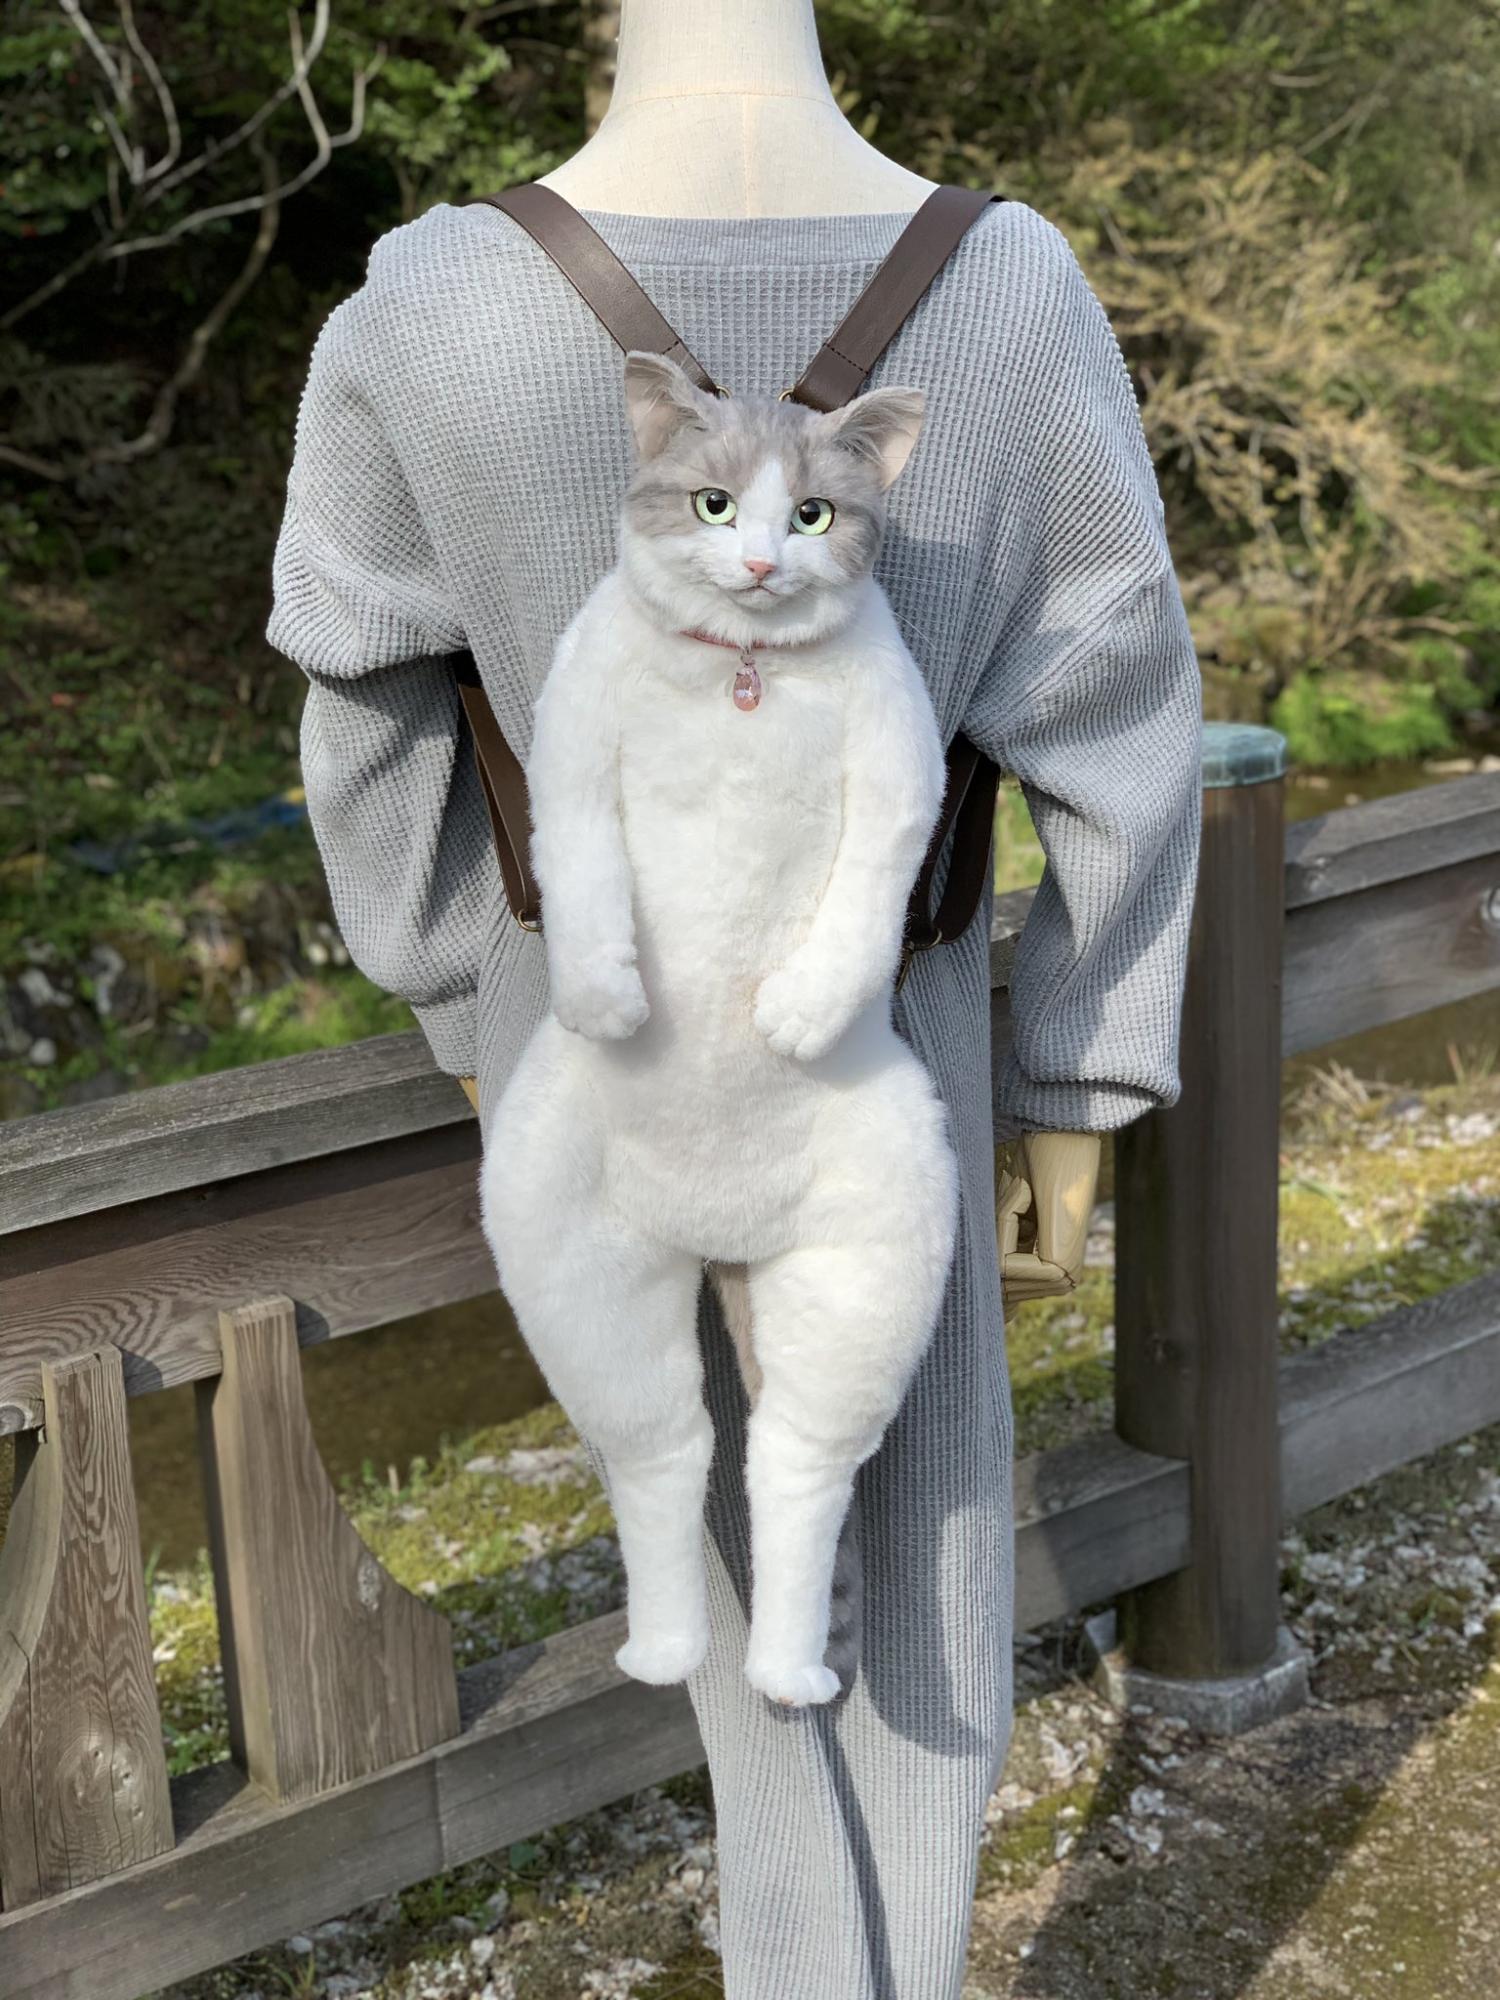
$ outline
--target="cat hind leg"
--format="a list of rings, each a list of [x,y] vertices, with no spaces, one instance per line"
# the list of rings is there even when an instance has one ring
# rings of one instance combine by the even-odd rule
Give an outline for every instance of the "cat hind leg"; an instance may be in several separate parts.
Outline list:
[[[776,1701],[795,1705],[832,1699],[840,1683],[827,1657],[836,1560],[858,1465],[876,1449],[932,1336],[952,1249],[956,1190],[939,1157],[929,1178],[895,1174],[845,1243],[818,1239],[749,1268],[751,1319],[761,1388],[749,1421],[745,1476],[751,1511],[752,1615],[745,1670],[753,1685]]]
[[[703,1270],[699,1260],[645,1238],[611,1210],[597,1177],[580,1171],[579,1131],[560,1110],[552,1121],[557,1152],[523,1143],[487,1164],[481,1179],[482,1214],[504,1289],[519,1326],[558,1403],[602,1458],[626,1573],[628,1637],[616,1661],[631,1677],[658,1684],[681,1681],[702,1663],[709,1639],[703,1532],[704,1499],[715,1437],[702,1392],[702,1368],[697,1336],[697,1298]],[[498,1128],[491,1147],[505,1147],[505,1132]]]

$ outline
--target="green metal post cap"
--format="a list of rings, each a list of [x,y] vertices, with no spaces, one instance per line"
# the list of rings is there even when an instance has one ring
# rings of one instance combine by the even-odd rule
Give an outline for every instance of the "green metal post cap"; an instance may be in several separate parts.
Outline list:
[[[1206,721],[1202,730],[1202,782],[1205,789],[1244,786],[1284,777],[1287,767],[1287,745],[1285,737],[1273,728],[1249,724]]]

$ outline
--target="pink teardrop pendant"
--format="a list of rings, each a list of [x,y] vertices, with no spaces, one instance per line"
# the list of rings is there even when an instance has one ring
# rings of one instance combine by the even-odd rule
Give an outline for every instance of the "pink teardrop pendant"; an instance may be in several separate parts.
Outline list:
[[[756,709],[760,703],[762,692],[761,678],[751,659],[745,655],[736,673],[733,686],[732,699],[737,709],[747,713]]]

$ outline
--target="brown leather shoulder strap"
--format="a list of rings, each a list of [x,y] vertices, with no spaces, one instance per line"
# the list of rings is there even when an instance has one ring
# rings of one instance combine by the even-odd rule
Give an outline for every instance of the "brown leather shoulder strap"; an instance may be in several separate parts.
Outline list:
[[[837,409],[861,391],[871,370],[972,223],[1000,195],[945,184],[934,190],[910,219],[876,272],[787,396],[816,410]],[[724,394],[608,245],[567,200],[537,182],[476,198],[516,220],[554,261],[624,352],[637,349],[669,355],[705,390]],[[942,809],[909,904],[901,968],[903,979],[914,954],[962,934],[975,914],[986,883],[998,771],[971,741],[958,734],[947,751],[947,778]],[[540,892],[530,867],[528,807],[524,769],[507,744],[469,661],[460,676],[460,694],[473,736],[510,910],[523,928],[540,929]],[[931,910],[932,882],[951,835],[952,853],[939,908]]]
[[[473,738],[477,766],[495,839],[502,879],[510,912],[523,930],[541,930],[541,891],[531,868],[529,802],[524,768],[509,744],[485,695],[472,654],[461,655],[457,672],[459,697]]]
[[[939,816],[908,903],[901,958],[896,984],[898,991],[917,953],[956,939],[966,931],[981,902],[988,877],[999,769],[968,737],[956,733],[946,752],[945,790]],[[932,887],[939,861],[951,834],[952,842],[950,864],[937,910],[932,909]]]
[[[663,354],[677,362],[701,388],[717,395],[719,388],[606,242],[566,199],[539,183],[529,183],[475,199],[509,215],[526,230],[566,276],[624,352],[640,350]]]
[[[954,185],[941,185],[929,195],[904,228],[879,268],[788,394],[790,399],[824,412],[841,406],[860,392],[872,368],[965,233],[989,204],[1006,197]]]

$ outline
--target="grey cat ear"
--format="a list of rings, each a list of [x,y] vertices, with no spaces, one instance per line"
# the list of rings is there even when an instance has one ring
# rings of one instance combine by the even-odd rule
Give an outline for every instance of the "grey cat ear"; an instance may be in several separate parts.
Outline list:
[[[686,424],[701,424],[716,400],[697,388],[680,366],[664,355],[634,349],[625,355],[624,386],[627,413],[642,461],[656,457]]]
[[[903,469],[919,436],[925,407],[925,394],[920,388],[884,387],[866,392],[819,419],[829,440],[858,454],[869,462],[882,489],[889,487]]]

